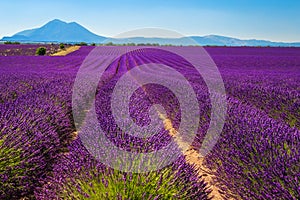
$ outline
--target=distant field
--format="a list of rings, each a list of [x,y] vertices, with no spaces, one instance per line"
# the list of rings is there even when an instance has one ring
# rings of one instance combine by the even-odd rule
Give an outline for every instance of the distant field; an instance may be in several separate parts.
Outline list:
[[[0,44],[0,56],[32,56],[36,54],[36,52],[37,48],[41,47],[45,47],[47,51],[46,50],[46,55],[50,55],[58,52],[59,50],[60,52],[60,45],[58,44]],[[65,45],[64,44],[65,48],[67,48],[71,45]]]
[[[60,45],[1,45],[0,47],[0,199],[20,199],[26,197],[32,199],[119,199],[207,199],[278,199],[300,199],[300,48],[213,47],[204,47],[217,66],[223,79],[227,95],[227,113],[224,127],[220,138],[210,154],[202,160],[188,161],[185,153],[170,165],[158,171],[138,174],[121,172],[108,167],[94,158],[83,145],[75,126],[72,111],[72,91],[77,73],[84,59],[95,47],[85,46],[65,56],[47,56],[58,51]],[[155,62],[168,65],[184,75],[192,86],[199,102],[200,119],[197,135],[189,149],[198,151],[209,126],[211,105],[205,82],[196,73],[195,69],[181,57],[168,54],[168,48],[183,48],[192,53],[197,52],[197,47],[164,47],[162,51],[154,48],[133,51],[117,58],[109,66],[91,63],[91,67],[99,67],[105,69],[103,82],[99,83],[96,93],[95,108],[99,123],[107,138],[117,146],[127,151],[146,152],[155,151],[167,145],[174,136],[170,134],[171,128],[177,129],[181,121],[180,103],[174,94],[168,89],[154,84],[149,84],[135,92],[130,100],[130,116],[137,125],[147,125],[150,121],[147,109],[153,104],[162,104],[166,111],[166,116],[172,127],[167,130],[166,126],[157,134],[145,139],[135,137],[119,128],[111,113],[110,103],[113,89],[119,78],[129,70],[139,65]],[[124,47],[103,47],[98,52],[103,61],[110,59]],[[36,48],[44,46],[48,49],[46,56],[35,56]],[[145,73],[158,73],[150,68]],[[90,89],[87,85],[83,90]],[[197,167],[203,167],[205,172]],[[165,76],[167,80],[173,78]]]

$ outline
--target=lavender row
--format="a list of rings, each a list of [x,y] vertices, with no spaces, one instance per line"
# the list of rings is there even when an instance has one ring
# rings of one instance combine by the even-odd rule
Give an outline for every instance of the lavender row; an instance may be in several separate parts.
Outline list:
[[[13,147],[12,151],[16,151],[19,155],[15,157],[20,159],[11,165],[15,167],[0,172],[2,182],[0,195],[1,199],[15,199],[25,197],[34,198],[34,190],[41,185],[41,181],[50,175],[59,155],[67,151],[67,146],[72,140],[75,129],[72,118],[71,107],[71,94],[72,86],[76,72],[76,67],[75,62],[79,67],[84,57],[71,57],[59,58],[45,57],[41,59],[33,56],[20,56],[16,57],[1,57],[1,64],[0,68],[2,81],[0,84],[1,89],[0,116],[1,121],[0,128],[0,137],[4,142],[4,147]],[[15,154],[9,155],[5,154],[4,160],[8,159]]]
[[[41,194],[45,194],[49,197],[55,199],[60,198],[61,192],[66,188],[70,189],[66,195],[74,195],[79,192],[82,196],[88,197],[93,194],[84,191],[85,183],[91,183],[85,181],[91,181],[98,180],[98,177],[103,177],[104,180],[110,180],[111,176],[115,179],[116,177],[115,173],[121,174],[118,172],[113,172],[87,153],[80,140],[77,140],[69,146],[70,152],[55,169],[57,170],[54,175],[49,184],[44,185],[36,194],[40,199],[45,197]],[[127,72],[126,61],[123,56],[111,64],[108,68],[112,73],[107,73],[112,75],[105,79],[106,82],[99,84],[96,94],[96,112],[98,115],[98,121],[105,134],[106,138],[125,151],[136,151],[141,153],[145,152],[154,151],[159,149],[166,144],[170,137],[167,132],[163,130],[155,136],[145,139],[134,137],[119,129],[111,114],[110,101],[114,86],[121,74]],[[184,199],[188,198],[193,199],[206,199],[209,192],[204,184],[198,176],[194,168],[186,163],[182,156],[168,168],[170,173],[176,175],[170,179],[163,179],[162,182],[171,181],[170,185],[181,184],[177,187],[182,189],[169,197]],[[144,96],[145,94],[141,90],[133,94],[132,101],[131,113],[138,123],[145,123],[145,114],[142,110],[147,111],[147,108],[152,102]],[[149,199],[162,198],[167,198],[167,191],[159,196],[151,195],[147,189],[143,195],[148,195]],[[139,179],[147,178],[141,183],[146,184],[151,183],[151,179],[152,173],[142,175],[138,175]],[[120,192],[117,194],[119,199],[128,198],[134,198],[135,193],[133,196],[121,196],[129,194]],[[81,182],[78,186],[79,191],[69,186]],[[97,145],[98,140],[90,140],[92,146]],[[112,152],[108,157],[113,160],[115,152]],[[85,131],[89,131],[89,127],[93,132],[93,127],[86,126]],[[160,176],[167,176],[162,169]],[[165,190],[159,184],[157,190]],[[125,188],[130,189],[125,179]],[[82,84],[88,91],[88,84]],[[119,184],[120,180],[114,180],[115,184]],[[91,186],[86,186],[94,190],[98,189]],[[83,136],[89,132],[78,133]],[[121,173],[123,177],[128,173]],[[103,190],[111,185],[106,185]],[[135,190],[140,189],[137,185]],[[86,120],[83,124],[89,123]],[[133,176],[131,172],[128,176]],[[114,191],[110,191],[108,196]],[[157,93],[161,94],[164,90]]]

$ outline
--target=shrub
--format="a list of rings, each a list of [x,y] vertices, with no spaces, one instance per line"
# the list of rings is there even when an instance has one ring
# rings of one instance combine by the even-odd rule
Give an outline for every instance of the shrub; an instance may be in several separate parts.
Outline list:
[[[76,43],[75,45],[81,46],[85,46],[89,45],[85,42],[79,42],[81,43]]]
[[[59,45],[60,49],[65,49],[65,45],[62,43]]]
[[[46,48],[44,47],[39,47],[38,49],[37,47],[36,54],[37,55],[45,55],[46,53]]]
[[[1,139],[0,140],[0,180],[1,178],[0,185],[0,197],[3,198],[4,196],[10,198],[14,196],[14,194],[20,192],[19,190],[23,189],[21,184],[20,183],[25,173],[24,174],[24,169],[20,167],[23,160],[22,159],[21,154],[21,150],[13,147],[16,144],[11,144],[14,142],[11,142],[7,141],[7,138]]]
[[[105,44],[108,46],[114,46],[116,45],[112,42],[109,42]]]
[[[63,199],[69,198],[86,199],[88,198],[93,199],[182,199],[191,196],[191,199],[198,197],[203,197],[200,199],[206,199],[206,189],[199,187],[203,186],[191,180],[186,183],[183,174],[183,178],[170,167],[168,167],[160,170],[144,173],[134,173],[130,172],[126,173],[115,170],[112,172],[108,172],[100,173],[93,169],[84,172],[77,177],[73,177],[63,184],[62,189],[59,197]],[[193,186],[197,188],[198,192],[193,192]]]
[[[4,44],[20,44],[20,42],[15,42],[9,41],[5,41]]]

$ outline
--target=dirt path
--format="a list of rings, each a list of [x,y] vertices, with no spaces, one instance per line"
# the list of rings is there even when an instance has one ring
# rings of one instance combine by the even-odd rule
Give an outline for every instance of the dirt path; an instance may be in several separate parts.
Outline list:
[[[172,124],[171,120],[166,117],[166,116],[162,114],[156,109],[161,120],[163,121],[164,127],[174,139],[175,141],[181,149],[186,149],[188,150],[182,152],[188,164],[195,166],[196,169],[200,178],[201,175],[203,180],[206,183],[211,191],[210,195],[211,199],[216,200],[221,200],[225,199],[219,191],[223,191],[215,184],[216,177],[212,174],[210,169],[208,168],[203,164],[204,158],[199,156],[199,152],[193,149],[185,142],[179,137],[177,136],[179,135],[175,128],[172,125]],[[78,133],[76,132],[75,131],[74,138],[78,137]],[[147,93],[144,87],[141,88]]]
[[[50,55],[53,56],[65,56],[69,54],[70,53],[71,53],[80,49],[80,46],[71,46],[63,50],[61,50],[58,52]]]
[[[187,144],[179,137],[177,137],[178,133],[175,128],[173,128],[171,120],[167,118],[166,117],[165,115],[158,113],[161,120],[162,118],[164,126],[164,127],[174,139],[175,141],[181,149],[186,149],[188,150],[182,152],[185,157],[188,164],[193,165],[194,165],[197,171],[199,176],[202,176],[202,179],[206,182],[208,186],[211,191],[210,197],[214,200],[222,200],[224,199],[219,191],[222,191],[219,187],[215,185],[214,180],[216,180],[215,176],[210,173],[210,169],[204,166],[203,162],[204,158],[199,156],[199,152],[191,148],[186,148],[188,144]],[[72,133],[72,139],[74,140],[78,137],[78,133],[77,131]]]
[[[219,188],[215,185],[214,180],[216,180],[215,176],[210,173],[210,169],[209,169],[203,165],[203,160],[204,158],[199,157],[199,152],[191,148],[186,148],[187,144],[178,137],[178,133],[173,127],[170,119],[166,118],[163,114],[159,114],[159,116],[163,121],[165,129],[168,130],[170,135],[174,138],[178,145],[181,149],[189,149],[183,152],[182,152],[186,159],[187,163],[188,163],[195,166],[197,171],[198,171],[199,176],[201,175],[203,179],[208,185],[211,190],[211,195],[212,199],[220,200],[224,199],[219,191],[221,191],[220,188]]]
[[[210,197],[214,200],[222,200],[224,199],[219,191],[223,191],[215,184],[216,177],[211,173],[209,172],[212,171],[203,164],[204,158],[199,156],[199,152],[198,152],[194,149],[191,148],[190,145],[185,142],[179,137],[177,136],[179,135],[175,128],[172,125],[172,124],[171,120],[161,113],[160,113],[158,109],[156,109],[160,119],[163,121],[164,127],[174,139],[175,141],[181,149],[187,149],[186,151],[182,151],[182,153],[185,157],[186,160],[188,164],[193,165],[194,165],[197,171],[199,176],[202,176],[203,181],[208,185],[209,189],[211,189]],[[143,86],[142,88],[146,94],[147,92],[146,90]]]

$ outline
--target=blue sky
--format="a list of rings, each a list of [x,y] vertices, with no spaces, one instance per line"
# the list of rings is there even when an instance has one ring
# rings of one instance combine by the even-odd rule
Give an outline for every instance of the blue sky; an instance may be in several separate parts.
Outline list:
[[[94,0],[74,1],[68,0],[61,1],[55,0],[50,1],[42,0],[16,0],[14,1],[5,1],[0,3],[0,37],[11,35],[19,31],[30,28],[38,27],[53,19],[57,18],[68,22],[75,21],[83,25],[94,33],[105,36],[113,36],[123,32],[135,29],[149,27],[155,27],[173,30],[185,35],[204,35],[215,34],[235,37],[243,39],[265,39],[275,41],[296,41],[300,42],[300,1],[296,0],[206,0],[149,0],[145,1],[141,0],[106,0],[108,1]]]

